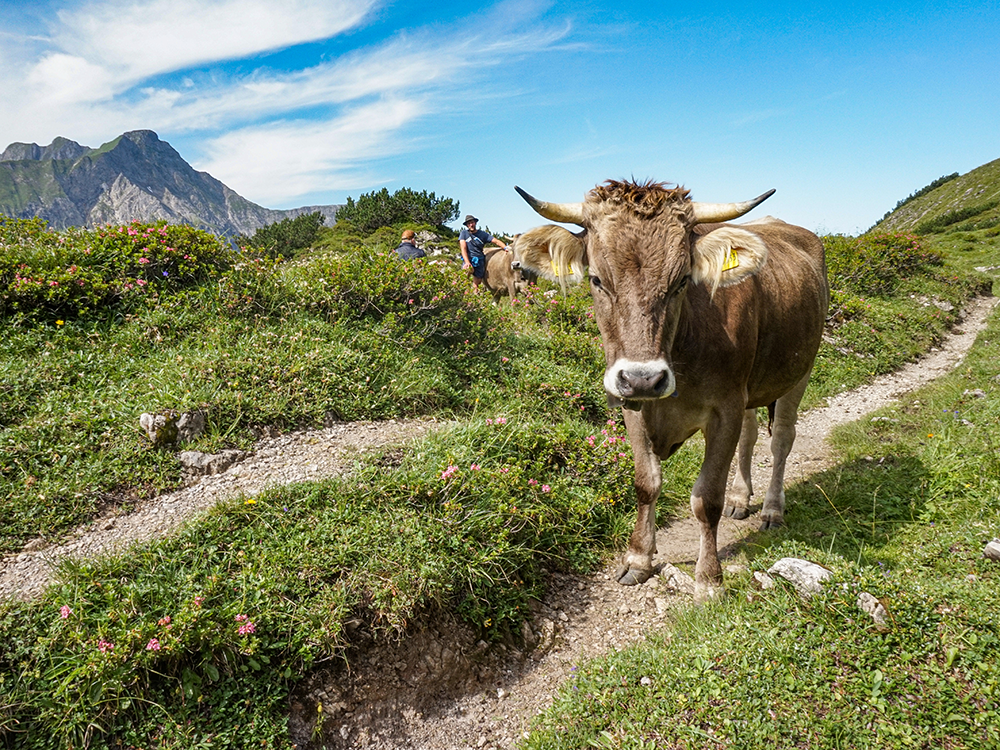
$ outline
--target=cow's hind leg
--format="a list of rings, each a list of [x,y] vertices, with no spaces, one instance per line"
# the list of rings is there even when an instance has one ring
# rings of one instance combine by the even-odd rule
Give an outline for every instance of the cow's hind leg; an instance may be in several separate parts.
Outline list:
[[[776,401],[772,430],[771,449],[773,460],[773,468],[771,479],[761,513],[761,523],[760,528],[764,530],[781,526],[784,522],[785,495],[784,490],[784,478],[787,459],[795,439],[798,407],[809,380],[808,372],[794,388]]]
[[[662,484],[661,461],[653,452],[650,442],[641,426],[629,424],[630,416],[625,416],[626,423],[635,461],[635,485],[637,504],[636,524],[627,550],[617,571],[616,578],[621,585],[636,585],[644,583],[653,575],[652,559],[656,551],[655,541],[656,527],[656,503],[660,493]]]
[[[756,408],[745,409],[737,455],[736,469],[731,487],[727,495],[723,514],[734,519],[746,519],[750,514],[750,500],[753,494],[751,472],[753,453],[758,435],[757,412]]]

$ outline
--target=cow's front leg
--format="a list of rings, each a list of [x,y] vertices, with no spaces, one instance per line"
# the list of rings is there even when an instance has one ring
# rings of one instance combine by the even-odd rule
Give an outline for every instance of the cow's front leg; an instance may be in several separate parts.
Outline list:
[[[737,453],[736,468],[732,484],[726,497],[726,501],[723,513],[727,517],[743,520],[750,516],[750,501],[753,494],[751,473],[753,454],[758,435],[757,412],[755,408],[745,409]]]
[[[728,472],[739,439],[744,409],[740,408],[728,411],[732,417],[727,418],[727,412],[722,412],[714,416],[705,430],[705,455],[701,470],[692,492],[691,501],[692,512],[701,525],[700,547],[695,572],[695,600],[701,602],[713,598],[721,592],[722,571],[718,556],[717,542],[718,526],[724,507]]]
[[[656,503],[662,487],[661,460],[654,452],[644,431],[629,425],[628,431],[635,461],[635,485],[637,504],[637,515],[636,524],[627,550],[617,571],[617,581],[623,585],[636,585],[644,583],[653,575],[652,559],[656,551],[655,541],[656,527]]]

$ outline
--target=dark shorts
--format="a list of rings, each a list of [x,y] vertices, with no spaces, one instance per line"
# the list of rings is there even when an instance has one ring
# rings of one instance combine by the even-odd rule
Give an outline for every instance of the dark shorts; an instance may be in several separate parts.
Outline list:
[[[470,249],[468,250],[470,262],[472,265],[472,273],[474,277],[481,279],[485,277],[487,264],[485,254]]]

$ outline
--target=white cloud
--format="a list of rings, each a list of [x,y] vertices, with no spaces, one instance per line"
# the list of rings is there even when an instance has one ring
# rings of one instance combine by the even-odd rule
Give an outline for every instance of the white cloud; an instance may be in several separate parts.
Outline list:
[[[28,75],[28,82],[34,91],[35,97],[47,106],[57,106],[105,99],[113,93],[113,81],[107,70],[81,57],[62,53],[54,53],[44,56]]]
[[[269,0],[150,0],[127,2],[96,1],[57,14],[59,25],[53,32],[53,39],[59,48],[105,67],[126,84],[148,77],[210,62],[238,59],[307,42],[333,37],[359,25],[379,0],[284,0],[280,4]]]
[[[397,153],[406,146],[398,134],[408,124],[426,112],[418,100],[389,99],[353,109],[339,117],[319,122],[289,121],[231,131],[213,139],[207,146],[208,158],[198,163],[197,168],[210,173],[246,197],[267,206],[278,205],[315,191],[342,189],[356,186],[358,179],[355,172],[359,164]]]

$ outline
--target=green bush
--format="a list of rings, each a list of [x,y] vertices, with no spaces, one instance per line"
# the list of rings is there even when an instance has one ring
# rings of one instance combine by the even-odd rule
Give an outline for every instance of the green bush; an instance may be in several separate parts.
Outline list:
[[[241,248],[269,257],[294,257],[314,244],[325,221],[323,214],[319,212],[293,217],[259,228],[251,237],[238,236],[236,242]]]
[[[987,212],[1000,205],[1000,201],[990,201],[980,204],[965,206],[919,223],[914,230],[916,234],[921,235],[931,234],[942,231],[950,226]],[[975,228],[989,228],[985,221],[982,227],[972,222],[968,226]]]
[[[94,230],[72,230],[62,233],[49,232],[39,220],[14,220],[0,217],[0,315],[19,313],[30,316],[75,317],[116,310],[129,310],[151,297],[201,285],[232,265],[237,256],[219,238],[186,225],[170,225],[165,222],[148,223],[134,222],[127,226],[110,226]]]
[[[409,222],[436,226],[443,225],[458,218],[459,212],[459,203],[447,197],[438,198],[435,193],[417,192],[408,188],[403,188],[390,195],[385,187],[379,191],[361,195],[355,203],[354,198],[348,197],[345,205],[338,210],[338,218],[349,222],[362,231],[371,232],[379,228]]]
[[[911,234],[878,232],[866,234],[853,238],[837,235],[824,236],[824,241],[829,276],[835,286],[862,295],[887,296],[893,294],[904,280],[930,268],[943,265],[941,254],[927,248],[919,237]]]

